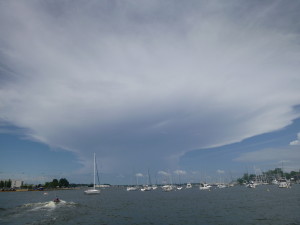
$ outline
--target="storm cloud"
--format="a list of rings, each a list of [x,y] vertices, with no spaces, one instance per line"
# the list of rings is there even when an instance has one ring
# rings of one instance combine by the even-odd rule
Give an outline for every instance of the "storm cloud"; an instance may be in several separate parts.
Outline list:
[[[90,164],[92,152],[96,152],[103,164],[103,170],[112,171],[134,167],[175,168],[179,158],[190,150],[219,146],[240,141],[246,138],[280,129],[288,125],[300,115],[293,108],[300,103],[300,76],[299,25],[297,21],[300,2],[263,1],[164,1],[1,1],[0,6],[0,120],[22,129],[27,138],[73,152],[84,165]]]

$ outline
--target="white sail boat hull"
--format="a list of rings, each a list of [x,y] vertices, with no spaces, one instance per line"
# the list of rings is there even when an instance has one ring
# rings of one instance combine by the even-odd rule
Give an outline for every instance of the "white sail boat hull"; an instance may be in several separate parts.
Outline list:
[[[100,192],[100,190],[94,189],[90,189],[83,192],[86,194],[99,194]]]
[[[138,187],[127,187],[127,189],[125,190],[130,191],[137,191],[138,189]]]

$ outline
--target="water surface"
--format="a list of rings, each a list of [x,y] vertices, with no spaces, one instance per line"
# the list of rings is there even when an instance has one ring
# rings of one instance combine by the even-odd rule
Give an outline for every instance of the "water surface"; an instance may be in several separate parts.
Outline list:
[[[108,224],[116,225],[121,224],[170,224],[174,225],[185,224],[238,224],[285,225],[300,224],[300,185],[293,185],[291,189],[280,189],[276,186],[266,185],[262,185],[254,189],[250,189],[240,186],[223,189],[213,189],[210,191],[200,191],[197,187],[170,192],[164,192],[160,190],[145,192],[138,191],[128,192],[124,189],[120,188],[110,188],[102,190],[100,195],[85,195],[82,190],[52,191],[47,195],[43,195],[43,192],[0,192],[0,224],[6,225],[17,224]],[[58,205],[52,202],[56,195],[62,200]]]

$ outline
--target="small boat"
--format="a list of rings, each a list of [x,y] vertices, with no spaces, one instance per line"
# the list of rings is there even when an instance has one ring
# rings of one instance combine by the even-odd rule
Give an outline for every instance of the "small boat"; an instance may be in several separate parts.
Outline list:
[[[98,189],[96,189],[96,183],[95,179],[96,173],[96,155],[94,152],[94,182],[93,189],[89,189],[84,191],[84,193],[89,195],[92,194],[99,194],[100,192],[100,190]],[[98,170],[97,173],[98,175]]]
[[[275,177],[271,182],[271,184],[278,185],[278,182]]]
[[[256,188],[257,184],[255,182],[251,181],[245,186],[248,188]]]
[[[224,184],[218,184],[217,187],[221,189],[224,188],[228,187]]]
[[[147,185],[145,186],[144,186],[139,190],[144,191],[151,191],[152,189],[152,187]]]
[[[162,187],[163,191],[168,192],[173,190],[173,186],[171,185],[165,185],[163,186]]]
[[[186,188],[187,189],[193,188],[192,187],[191,183],[187,183]]]
[[[137,191],[138,189],[138,187],[136,186],[130,186],[129,188],[128,186],[126,190],[129,191]]]
[[[89,189],[83,192],[86,194],[99,194],[100,192],[100,190],[94,189]]]
[[[52,201],[55,203],[59,203],[60,201],[61,200],[57,197]]]
[[[288,180],[284,178],[282,178],[278,180],[278,187],[281,188],[290,188],[290,182],[288,182]]]
[[[152,190],[155,190],[159,187],[156,185],[152,185],[151,189],[152,187]]]
[[[151,184],[151,180],[149,170],[148,168],[148,182],[147,180],[148,184],[143,186],[140,190],[144,192],[145,191],[149,191],[153,190]]]
[[[199,189],[202,190],[210,190],[211,186],[209,184],[205,183],[200,183],[200,185]]]

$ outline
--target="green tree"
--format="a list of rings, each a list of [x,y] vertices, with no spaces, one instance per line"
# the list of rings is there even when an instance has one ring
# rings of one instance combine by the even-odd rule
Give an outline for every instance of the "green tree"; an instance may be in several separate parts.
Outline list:
[[[291,171],[290,174],[292,177],[297,175],[297,172],[293,171]]]
[[[27,183],[23,184],[22,188],[26,189],[30,189],[30,184],[25,184]]]
[[[9,179],[10,180],[5,180],[3,183],[3,187],[8,188],[10,188],[12,183],[13,182]]]
[[[7,185],[8,188],[10,188],[12,184],[11,178],[10,180],[9,178]]]
[[[60,185],[59,184],[59,183],[57,179],[53,179],[51,187],[52,186],[54,188]]]
[[[59,186],[62,187],[68,187],[69,185],[69,183],[67,179],[65,178],[61,178],[59,181]]]
[[[278,175],[282,177],[283,176],[283,172],[281,168],[275,168],[274,173],[274,175]]]
[[[241,178],[238,178],[237,181],[241,186],[244,182],[245,181]]]
[[[248,173],[244,173],[243,177],[241,179],[244,181],[248,182],[249,180],[249,174]]]

